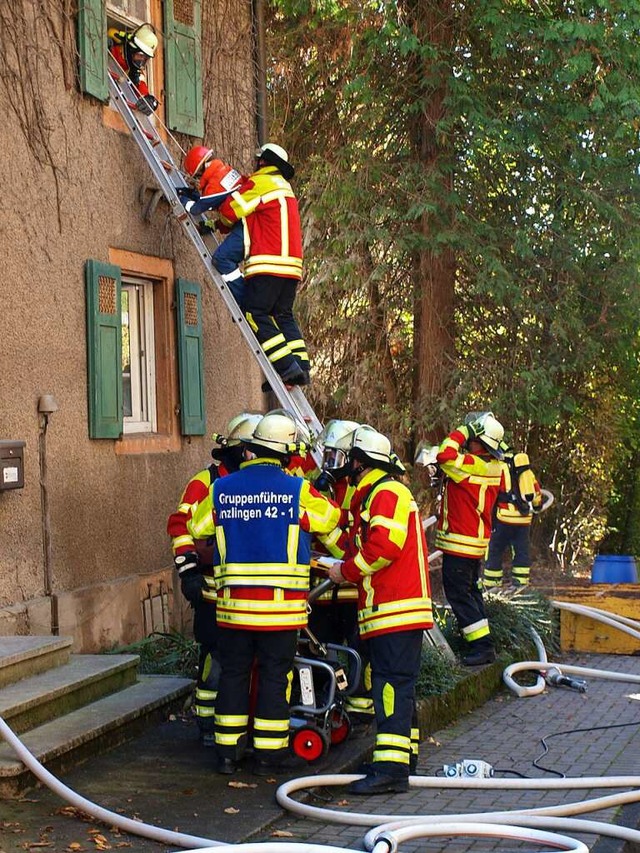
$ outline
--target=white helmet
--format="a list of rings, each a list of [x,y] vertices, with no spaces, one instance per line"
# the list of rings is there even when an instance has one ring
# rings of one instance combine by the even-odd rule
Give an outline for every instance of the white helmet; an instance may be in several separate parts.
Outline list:
[[[297,430],[295,440],[300,444],[299,451],[307,451],[311,449],[315,446],[315,439],[308,424],[298,418],[294,413],[282,408],[271,410],[270,414],[282,414],[292,418],[295,421]]]
[[[361,425],[356,422],[348,420],[332,419],[326,425],[318,437],[317,441],[323,448],[323,468],[326,470],[340,470],[344,468],[347,462],[347,450],[338,443],[347,436],[349,436]]]
[[[276,167],[287,181],[291,180],[295,173],[295,169],[289,162],[289,156],[286,150],[280,146],[274,143],[269,142],[262,145],[256,152],[256,158]]]
[[[354,431],[338,441],[339,449],[348,449],[349,458],[359,460],[372,467],[380,468],[390,473],[399,474],[405,473],[405,469],[398,457],[392,450],[389,439],[369,425],[361,425]]]
[[[437,456],[439,449],[438,445],[430,445],[425,442],[420,442],[417,447],[414,458],[414,464],[418,466],[425,467],[433,465],[437,465]]]
[[[263,416],[261,413],[255,413],[245,412],[236,416],[230,420],[227,428],[226,445],[231,446],[239,445],[243,439],[250,439],[255,429]]]
[[[158,45],[158,38],[152,25],[148,23],[142,23],[131,35],[131,40],[135,47],[149,57],[153,58]]]
[[[492,412],[484,412],[480,413],[470,413],[465,419],[465,423],[471,427],[474,433],[473,438],[480,442],[491,455],[500,460],[504,458],[504,451],[502,446],[504,437],[504,428],[500,422],[496,419]]]
[[[255,428],[251,437],[242,441],[252,448],[265,448],[280,457],[291,455],[299,451],[298,436],[298,424],[291,414],[280,410],[274,410],[264,415]]]

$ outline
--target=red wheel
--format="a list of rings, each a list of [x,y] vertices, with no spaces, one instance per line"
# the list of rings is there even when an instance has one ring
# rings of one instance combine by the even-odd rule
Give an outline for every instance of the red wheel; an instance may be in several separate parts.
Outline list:
[[[329,744],[328,739],[324,732],[319,729],[309,727],[305,727],[296,731],[292,738],[291,744],[294,754],[303,758],[307,761],[312,762],[317,760],[328,752]]]
[[[343,743],[349,735],[351,730],[351,724],[348,715],[345,711],[334,711],[331,720],[330,740],[332,745],[335,745]]]

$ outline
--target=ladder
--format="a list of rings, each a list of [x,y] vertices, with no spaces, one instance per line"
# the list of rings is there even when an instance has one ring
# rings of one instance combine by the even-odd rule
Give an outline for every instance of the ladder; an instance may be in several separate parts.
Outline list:
[[[213,238],[204,239],[197,229],[198,220],[187,214],[177,194],[177,189],[188,186],[181,171],[150,117],[134,109],[139,95],[126,73],[110,54],[108,75],[110,102],[119,112],[143,155],[176,218],[195,247],[203,263],[207,275],[220,294],[230,313],[233,322],[238,326],[282,407],[288,410],[316,436],[322,431],[322,425],[300,387],[287,388],[267,357],[227,285],[212,265],[211,260]],[[435,646],[453,655],[439,629],[435,626],[431,631],[425,631],[425,637]],[[321,465],[321,453],[314,447],[312,454],[317,464]],[[202,214],[198,219],[203,222],[207,216]]]
[[[186,213],[176,191],[187,186],[181,171],[150,117],[143,114],[135,108],[139,95],[126,73],[110,54],[108,80],[111,105],[119,112],[137,144],[174,214],[198,252],[210,281],[220,294],[231,316],[232,322],[236,324],[245,338],[250,350],[260,366],[281,406],[289,411],[316,436],[322,431],[322,425],[300,387],[287,388],[266,355],[227,285],[212,265],[211,258],[215,237],[204,238],[198,231],[197,224],[207,218],[203,213],[197,220]],[[314,450],[314,459],[318,464],[320,460]]]

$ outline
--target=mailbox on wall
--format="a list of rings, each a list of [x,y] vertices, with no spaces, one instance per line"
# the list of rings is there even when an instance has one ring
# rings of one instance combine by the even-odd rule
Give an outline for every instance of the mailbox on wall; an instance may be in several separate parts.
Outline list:
[[[0,491],[20,488],[24,487],[23,449],[25,446],[26,442],[22,440],[0,440]]]

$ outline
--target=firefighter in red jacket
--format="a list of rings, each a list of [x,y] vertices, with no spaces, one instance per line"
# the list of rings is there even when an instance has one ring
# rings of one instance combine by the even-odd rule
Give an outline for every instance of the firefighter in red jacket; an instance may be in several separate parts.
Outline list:
[[[214,746],[214,712],[220,668],[217,653],[216,596],[213,568],[213,543],[204,540],[194,541],[188,530],[188,524],[197,506],[208,497],[213,482],[218,478],[238,469],[242,458],[241,438],[249,438],[263,415],[243,412],[229,421],[226,436],[213,435],[218,445],[211,452],[214,463],[196,474],[186,486],[177,509],[168,519],[167,531],[171,539],[176,567],[179,572],[185,565],[184,552],[197,552],[202,571],[201,579],[187,573],[181,576],[182,593],[194,610],[193,634],[200,647],[195,699],[196,718],[204,746]]]
[[[367,647],[371,665],[372,689],[377,728],[373,760],[367,767],[367,775],[351,784],[349,790],[352,794],[372,794],[407,791],[412,749],[411,738],[412,722],[415,718],[415,687],[420,667],[423,631],[433,626],[428,569],[427,548],[417,505],[409,489],[395,478],[406,470],[391,449],[389,440],[371,427],[362,425],[348,438],[351,469],[356,489],[351,507],[354,513],[352,545],[345,560],[330,569],[329,575],[334,582],[350,581],[358,585],[358,617],[361,636]]]
[[[339,508],[319,493],[305,479],[287,474],[283,469],[290,455],[296,452],[298,426],[292,417],[277,411],[264,415],[249,440],[244,440],[245,460],[237,472],[215,481],[210,498],[198,506],[189,527],[194,539],[215,536],[216,546],[214,571],[218,593],[217,612],[221,674],[215,712],[215,735],[220,773],[234,774],[249,733],[249,687],[254,657],[257,663],[258,687],[253,726],[254,770],[259,776],[280,772],[305,763],[289,753],[289,722],[288,685],[296,651],[298,630],[306,624],[311,534],[330,532],[339,522]],[[188,573],[202,576],[195,553],[191,551]]]
[[[541,511],[543,503],[541,487],[531,468],[528,455],[523,452],[516,453],[505,445],[504,461],[502,463],[505,485],[505,490],[499,493],[496,504],[494,521],[484,571],[484,585],[487,590],[501,588],[503,581],[503,555],[506,549],[512,558],[511,581],[514,587],[521,587],[529,584],[530,570],[530,529],[533,516]]]
[[[269,360],[287,385],[306,385],[309,381],[310,362],[305,343],[293,312],[297,287],[302,275],[302,238],[298,203],[289,182],[296,173],[284,148],[273,143],[266,143],[257,152],[255,172],[243,180],[237,189],[217,207],[220,223],[234,232],[235,223],[242,222],[244,241],[244,296],[243,309],[249,323]],[[202,211],[197,200],[185,201],[185,209],[192,213]]]
[[[451,432],[440,446],[437,461],[445,476],[443,497],[440,509],[435,544],[443,553],[442,573],[444,592],[470,650],[463,658],[464,665],[473,666],[491,662],[496,658],[483,600],[480,577],[481,561],[486,551],[491,531],[493,507],[500,491],[504,489],[504,478],[499,460],[502,456],[501,444],[504,434],[504,428],[490,412],[469,415],[466,422]]]
[[[371,695],[371,669],[361,642],[358,627],[358,592],[355,584],[346,583],[335,586],[315,600],[313,608],[309,616],[309,628],[322,643],[345,644],[358,651],[362,659],[363,667],[360,690],[348,696],[344,705],[352,724],[373,722],[374,710]],[[355,488],[350,479],[350,465],[347,452],[339,445],[360,426],[356,421],[333,419],[327,423],[317,440],[323,451],[322,469],[313,484],[321,492],[329,495],[341,509],[340,525],[331,534],[315,538],[314,547],[319,553],[326,553],[343,560],[354,518],[350,510]],[[312,581],[320,584],[327,576],[327,572],[319,567],[312,567]]]
[[[149,23],[144,23],[131,32],[123,31],[113,28],[108,31],[108,40],[109,50],[119,65],[127,74],[140,96],[135,105],[138,110],[146,115],[151,115],[158,108],[158,101],[149,91],[145,75],[145,69],[149,59],[154,57],[158,44],[158,39],[153,25]]]

